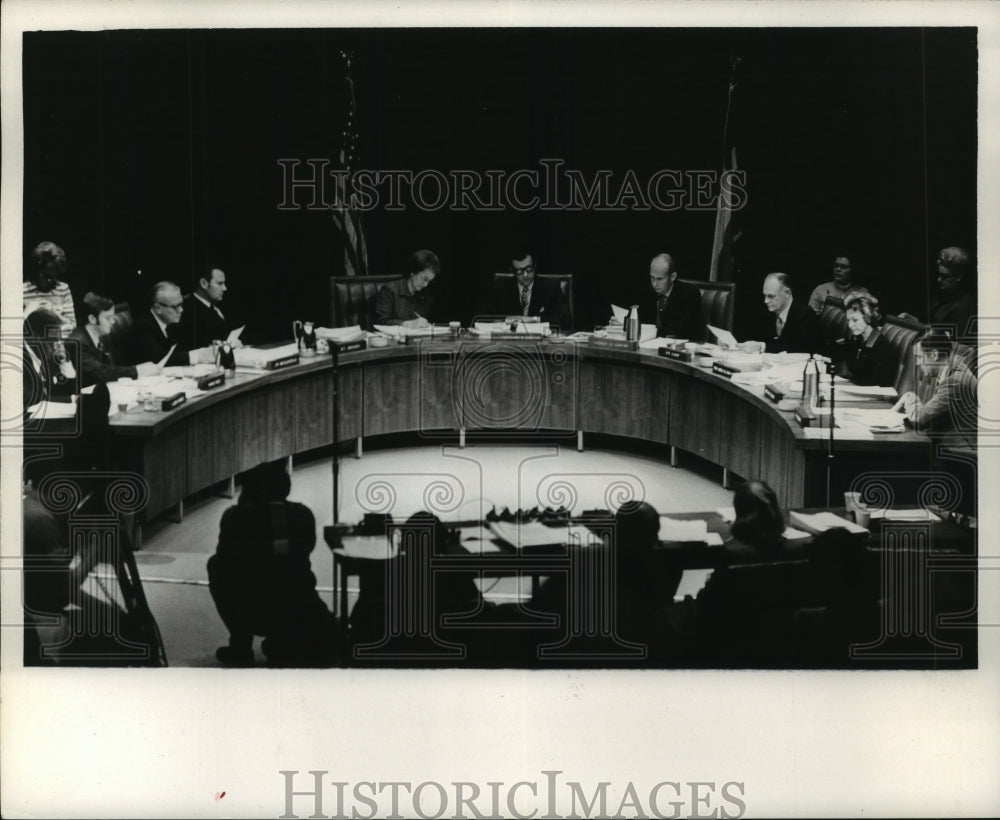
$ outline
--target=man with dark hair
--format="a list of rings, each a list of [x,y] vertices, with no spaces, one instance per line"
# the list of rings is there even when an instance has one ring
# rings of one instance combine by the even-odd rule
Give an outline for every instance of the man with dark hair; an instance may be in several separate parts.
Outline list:
[[[650,265],[650,281],[655,298],[648,312],[640,315],[641,320],[645,316],[654,316],[658,337],[675,337],[693,341],[703,341],[706,329],[701,314],[701,291],[696,287],[677,280],[678,273],[674,258],[664,252],[653,258]]]
[[[832,281],[826,282],[816,287],[810,296],[809,305],[818,315],[822,312],[826,296],[831,295],[843,299],[852,290],[857,289],[854,283],[856,278],[854,274],[851,257],[844,255],[838,255],[834,260]]]
[[[536,278],[536,265],[533,254],[529,252],[515,251],[517,255],[510,257],[509,270],[513,275],[513,281],[499,279],[494,281],[481,312],[492,315],[536,317],[541,321],[547,321],[558,326],[563,331],[570,330],[568,308],[565,297],[559,284],[555,281]]]
[[[441,264],[436,254],[428,250],[418,250],[411,255],[408,262],[408,275],[403,279],[385,284],[380,288],[376,299],[375,312],[376,316],[375,323],[385,325],[399,325],[409,328],[419,328],[428,327],[433,318],[434,296],[428,289],[432,282],[441,276]]]
[[[34,248],[26,261],[22,287],[23,307],[25,317],[37,310],[49,310],[59,316],[62,322],[62,336],[66,336],[73,330],[75,317],[73,298],[68,284],[63,280],[67,269],[67,258],[62,248],[50,241],[42,241]]]
[[[211,347],[190,348],[176,331],[184,310],[184,301],[179,287],[174,282],[162,281],[154,285],[151,294],[151,303],[149,311],[138,316],[130,330],[127,342],[128,361],[134,364],[150,361],[159,364],[170,353],[165,366],[181,366],[201,362],[210,363],[215,360]]]
[[[823,349],[822,328],[816,314],[804,303],[794,301],[791,278],[786,273],[774,272],[765,277],[763,288],[763,300],[769,315],[761,330],[760,338],[764,340],[765,351],[769,353],[787,352],[808,353],[819,353]]]
[[[952,328],[956,336],[963,336],[968,332],[970,319],[976,314],[977,309],[976,288],[974,278],[974,269],[968,251],[959,247],[945,247],[939,253],[937,259],[937,273],[938,297],[931,307],[930,316],[930,324],[937,326],[946,325]]]
[[[210,346],[213,342],[226,340],[231,330],[236,327],[222,310],[222,301],[227,290],[226,275],[221,269],[211,264],[202,264],[196,269],[197,279],[193,293],[185,300],[184,311],[179,324],[178,335],[191,349]]]
[[[966,362],[960,358],[950,337],[944,332],[931,330],[919,339],[915,346],[915,361],[922,374],[926,392],[923,397],[911,391],[902,395],[892,409],[905,413],[908,422],[916,429],[933,432],[948,432],[975,433],[978,417],[977,380]]]
[[[86,387],[99,382],[104,383],[122,378],[134,378],[159,374],[160,368],[154,362],[145,362],[135,365],[118,365],[114,353],[106,345],[106,339],[114,326],[115,306],[112,300],[89,291],[77,305],[77,325],[68,338],[78,343],[80,352],[81,386]]]

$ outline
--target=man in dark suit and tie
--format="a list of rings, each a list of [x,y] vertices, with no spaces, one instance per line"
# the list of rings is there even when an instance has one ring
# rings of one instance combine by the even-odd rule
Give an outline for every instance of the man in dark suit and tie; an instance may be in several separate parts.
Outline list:
[[[173,282],[163,281],[154,285],[151,295],[151,305],[149,311],[138,315],[130,331],[126,344],[128,361],[134,364],[149,361],[159,364],[170,351],[169,358],[163,363],[167,366],[181,366],[201,362],[210,363],[215,360],[211,346],[191,349],[177,333],[177,326],[184,310],[184,301],[179,287]]]
[[[648,321],[647,317],[655,317],[657,337],[674,337],[694,341],[704,341],[706,327],[701,316],[701,293],[699,288],[677,281],[678,273],[674,260],[669,254],[662,253],[653,258],[650,265],[650,281],[655,298],[646,306],[646,312],[640,313],[640,321]]]
[[[493,315],[536,317],[541,321],[546,321],[558,326],[562,332],[570,332],[568,307],[562,289],[556,281],[537,279],[534,257],[530,252],[515,252],[511,259],[510,270],[514,277],[513,283],[502,279],[494,281],[484,312]]]
[[[197,270],[197,281],[195,291],[185,300],[183,313],[178,328],[178,336],[192,349],[210,346],[213,342],[226,340],[231,330],[239,326],[229,320],[228,311],[224,312],[222,306],[224,296],[227,291],[226,274],[219,268],[211,264],[201,264]]]
[[[768,311],[768,317],[764,322],[760,336],[764,341],[766,352],[820,353],[823,349],[822,328],[815,312],[809,307],[807,302],[794,301],[790,277],[786,273],[770,273],[764,280],[763,291],[764,304]]]
[[[122,378],[134,378],[159,374],[160,368],[154,362],[144,362],[137,365],[124,365],[116,363],[115,354],[105,343],[113,328],[115,312],[114,302],[107,298],[89,291],[77,306],[77,325],[67,338],[77,343],[80,352],[81,386],[86,387],[96,383],[105,383]]]

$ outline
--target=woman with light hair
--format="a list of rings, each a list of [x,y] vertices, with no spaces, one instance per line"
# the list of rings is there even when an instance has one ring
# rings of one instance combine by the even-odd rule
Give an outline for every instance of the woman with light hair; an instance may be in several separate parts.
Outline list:
[[[896,362],[891,345],[881,333],[882,315],[878,300],[868,292],[852,292],[845,297],[844,303],[849,335],[834,344],[831,356],[839,365],[839,374],[858,385],[868,386],[875,385],[889,387],[894,386],[896,378]]]

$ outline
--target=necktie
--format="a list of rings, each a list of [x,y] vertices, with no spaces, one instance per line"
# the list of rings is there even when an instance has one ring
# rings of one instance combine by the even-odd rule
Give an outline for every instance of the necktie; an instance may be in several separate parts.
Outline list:
[[[220,319],[225,320],[225,318],[221,310],[218,306],[219,305],[213,305],[213,309]]]
[[[779,315],[776,319],[776,335],[779,337],[783,329],[784,322]]]
[[[528,315],[529,299],[529,293],[528,288],[521,288],[520,302],[521,302],[522,315],[526,316]]]

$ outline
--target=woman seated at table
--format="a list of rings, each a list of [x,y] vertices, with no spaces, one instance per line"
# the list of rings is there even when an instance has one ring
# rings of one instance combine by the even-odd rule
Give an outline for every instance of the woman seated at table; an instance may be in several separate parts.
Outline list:
[[[409,328],[419,328],[428,327],[433,318],[434,299],[433,290],[428,287],[441,276],[441,265],[437,255],[428,250],[418,250],[411,255],[408,265],[408,274],[404,279],[382,285],[377,295],[375,309],[375,324],[388,325],[399,325]]]
[[[831,357],[838,366],[838,374],[849,379],[855,384],[865,386],[875,385],[889,387],[894,386],[896,366],[895,358],[891,345],[880,332],[882,317],[877,298],[865,293],[850,293],[845,299],[844,304],[849,332],[847,337],[836,341],[832,346]]]
[[[734,493],[734,504],[735,518],[730,528],[734,540],[725,544],[727,564],[738,564],[797,559],[804,557],[804,552],[799,548],[789,544],[784,537],[786,527],[785,516],[778,502],[776,493],[765,481],[753,480],[740,485]]]

